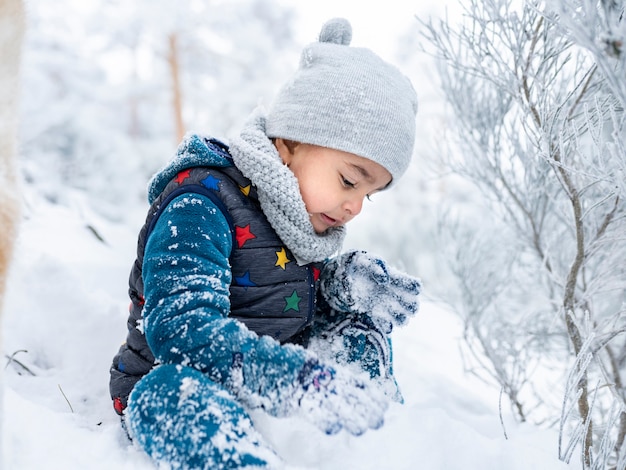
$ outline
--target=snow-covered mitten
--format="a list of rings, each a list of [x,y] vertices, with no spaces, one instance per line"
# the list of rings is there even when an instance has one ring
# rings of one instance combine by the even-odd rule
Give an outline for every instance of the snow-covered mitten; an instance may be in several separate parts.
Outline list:
[[[388,396],[393,400],[402,403],[403,399],[393,373],[393,363],[391,338],[383,332],[379,328],[368,315],[364,314],[356,316],[348,313],[336,311],[325,307],[317,313],[309,341],[309,350],[313,351],[323,360],[332,361],[352,369],[367,373],[374,383]]]
[[[138,382],[131,393],[125,413],[129,433],[135,443],[142,447],[147,454],[160,465],[181,469],[252,469],[281,467],[280,460],[254,428],[246,411],[224,388],[212,381],[204,374],[192,368],[178,365],[162,365],[155,368]]]
[[[262,408],[271,415],[276,417],[299,416],[311,422],[328,434],[333,434],[343,429],[352,434],[359,435],[371,428],[375,429],[381,426],[388,401],[380,390],[370,384],[366,377],[362,378],[363,373],[355,373],[342,367],[333,367],[324,363],[312,352],[291,344],[281,345],[267,335],[259,338],[254,347],[233,354],[229,377],[223,384],[247,409]]]
[[[422,286],[418,279],[388,266],[384,261],[363,251],[350,251],[327,262],[322,271],[320,278],[321,294],[328,303],[330,307],[341,312],[348,312],[358,314],[369,314],[372,320],[377,323],[383,332],[389,334],[395,325],[404,325],[419,309],[419,294]]]
[[[295,390],[295,397],[298,401],[300,411],[303,416],[327,434],[334,434],[343,429],[354,435],[360,435],[369,429],[377,429],[382,426],[384,413],[387,407],[387,402],[382,394],[348,372],[324,365],[315,359],[309,359],[305,363],[298,377],[299,388]]]

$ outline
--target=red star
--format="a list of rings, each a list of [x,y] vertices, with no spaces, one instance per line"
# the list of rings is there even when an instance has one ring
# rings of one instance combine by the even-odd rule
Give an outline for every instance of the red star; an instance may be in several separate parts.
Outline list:
[[[188,169],[178,173],[176,177],[176,181],[178,184],[182,184],[184,180],[190,177],[190,169]]]
[[[123,412],[125,407],[124,406],[122,402],[120,397],[116,397],[114,400],[114,408],[117,413],[121,415],[122,415]]]
[[[243,247],[243,245],[249,240],[257,237],[250,231],[250,224],[246,225],[248,226],[242,227],[236,226],[236,238],[239,248]]]
[[[314,266],[312,266],[312,269],[314,282],[317,282],[320,276],[321,270],[318,268]]]

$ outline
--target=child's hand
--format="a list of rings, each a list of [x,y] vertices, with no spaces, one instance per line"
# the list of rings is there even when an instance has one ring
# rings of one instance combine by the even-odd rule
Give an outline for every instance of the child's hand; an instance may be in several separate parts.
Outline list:
[[[387,266],[383,260],[372,256],[363,251],[351,251],[329,261],[325,266],[321,275],[321,293],[332,309],[344,312],[368,314],[378,323],[385,333],[390,333],[394,325],[403,325],[416,313],[419,307],[419,301],[418,297],[421,287],[420,280]]]
[[[301,388],[296,390],[296,395],[302,415],[327,434],[336,434],[342,429],[356,436],[360,435],[369,429],[379,429],[383,423],[383,417],[388,405],[387,399],[375,389],[367,385],[365,381],[360,381],[343,370],[339,371],[320,363],[315,359],[308,359],[298,377]]]

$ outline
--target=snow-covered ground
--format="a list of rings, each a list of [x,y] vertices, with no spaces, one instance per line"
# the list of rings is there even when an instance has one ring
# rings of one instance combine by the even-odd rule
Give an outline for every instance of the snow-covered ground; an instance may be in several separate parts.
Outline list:
[[[126,440],[111,406],[108,391],[108,370],[111,358],[125,336],[126,280],[135,249],[136,227],[108,223],[77,202],[70,209],[29,196],[5,306],[3,356],[13,357],[13,361],[4,360],[3,461],[5,470],[154,469],[152,463]],[[292,469],[323,469],[530,470],[579,469],[556,460],[557,432],[540,430],[529,425],[517,426],[505,409],[504,419],[508,440],[504,436],[498,410],[498,393],[463,373],[458,344],[461,328],[456,316],[427,297],[418,316],[406,327],[394,333],[397,378],[407,402],[390,406],[384,427],[357,438],[346,435],[326,436],[305,422],[294,419],[274,419],[257,412],[253,416],[258,426]],[[93,228],[105,242],[98,240]]]

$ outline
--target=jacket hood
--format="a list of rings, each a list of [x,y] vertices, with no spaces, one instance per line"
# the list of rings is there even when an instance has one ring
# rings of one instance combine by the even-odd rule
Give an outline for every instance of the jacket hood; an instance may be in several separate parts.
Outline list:
[[[180,144],[174,157],[152,177],[148,185],[148,200],[151,205],[159,194],[164,190],[166,186],[179,172],[190,168],[202,166],[223,167],[233,166],[233,162],[226,145],[218,140],[209,137],[205,137],[195,134],[188,134]]]

